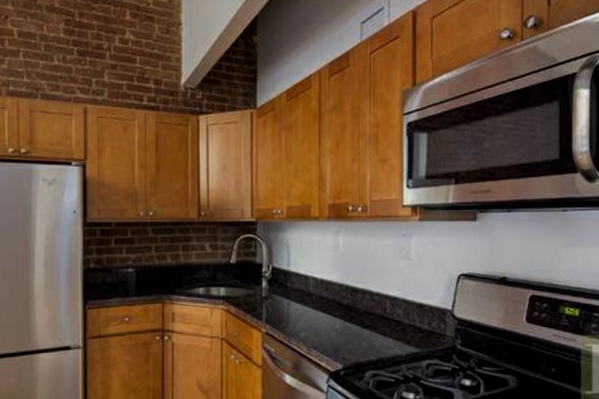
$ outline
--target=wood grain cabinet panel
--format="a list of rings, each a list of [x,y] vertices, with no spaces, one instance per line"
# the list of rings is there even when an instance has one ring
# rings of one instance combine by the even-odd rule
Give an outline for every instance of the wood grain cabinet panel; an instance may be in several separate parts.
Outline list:
[[[237,317],[232,315],[229,313],[225,313],[224,321],[223,338],[240,351],[257,365],[261,365],[262,332]]]
[[[368,205],[367,214],[372,217],[411,217],[415,208],[403,207],[403,132],[403,91],[413,86],[413,29],[414,13],[408,13],[372,37],[368,41],[368,73],[369,81],[368,104],[367,157],[367,179],[365,197],[362,203]]]
[[[449,71],[500,49],[518,42],[523,38],[522,18],[522,0],[429,0],[417,9],[417,81],[421,82]]]
[[[89,309],[87,313],[87,333],[88,337],[93,337],[128,333],[152,331],[161,331],[163,326],[163,308],[162,304],[149,304],[145,305],[138,305],[109,307]]]
[[[285,160],[282,154],[282,96],[279,96],[258,108],[256,115],[257,120],[253,146],[254,152],[254,216],[258,219],[274,219],[284,217],[284,205],[285,198],[283,174]]]
[[[283,145],[284,163],[285,168],[283,182],[286,195],[284,201],[284,212],[287,219],[304,219],[317,218],[319,214],[320,142],[320,77],[317,73],[298,83],[283,94],[283,128],[281,133]]]
[[[18,129],[17,125],[18,115],[17,99],[0,97],[0,156],[16,156],[18,149]]]
[[[224,377],[223,386],[224,390],[223,395],[223,399],[259,399],[262,397],[261,376],[261,370],[241,353],[227,343],[223,343],[223,365]]]
[[[164,305],[164,326],[165,330],[179,333],[213,337],[220,337],[222,329],[222,310],[213,306],[203,306],[174,303],[168,303]]]
[[[147,144],[147,179],[146,183],[147,193],[147,215],[150,219],[161,220],[193,220],[198,218],[198,185],[199,181],[198,172],[198,119],[190,115],[158,113],[152,112],[146,114]]]
[[[594,13],[599,12],[599,0],[523,0],[523,11],[524,37],[527,38],[544,32],[551,29],[554,29]],[[526,24],[527,18],[535,17],[536,24],[527,28]]]
[[[20,155],[33,158],[41,158],[75,160],[83,160],[85,156],[85,109],[83,105],[32,100],[19,100],[19,147]]]
[[[165,335],[164,356],[165,361],[164,374],[164,399],[222,399],[222,344],[220,338],[212,338],[174,333]]]
[[[87,132],[88,136],[87,145],[86,179],[87,193],[87,220],[134,220],[139,219],[145,215],[146,207],[146,141],[144,112],[140,111],[113,108],[92,107],[88,108]]]
[[[321,166],[322,170],[321,203],[321,215],[330,218],[337,218],[351,216],[353,207],[359,205],[365,177],[363,134],[367,127],[365,114],[366,110],[365,89],[367,82],[366,58],[367,44],[362,43],[323,68],[321,72]]]
[[[200,116],[200,217],[205,220],[246,220],[252,218],[252,137],[254,118],[254,111],[242,111],[229,113]]]
[[[161,333],[142,333],[92,339],[87,341],[87,399],[162,399],[163,350],[162,337]]]

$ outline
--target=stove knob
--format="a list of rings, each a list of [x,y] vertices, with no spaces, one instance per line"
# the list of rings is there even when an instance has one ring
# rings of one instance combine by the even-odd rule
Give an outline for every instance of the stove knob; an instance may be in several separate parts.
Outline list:
[[[405,391],[401,393],[401,398],[404,399],[420,399],[420,397],[417,393],[408,391]]]

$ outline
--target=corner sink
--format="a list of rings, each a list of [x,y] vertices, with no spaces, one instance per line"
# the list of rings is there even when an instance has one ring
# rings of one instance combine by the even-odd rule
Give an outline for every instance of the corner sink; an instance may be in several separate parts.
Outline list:
[[[255,291],[252,289],[240,287],[232,286],[204,286],[200,287],[181,290],[180,292],[183,294],[188,295],[206,297],[240,297],[252,295]]]

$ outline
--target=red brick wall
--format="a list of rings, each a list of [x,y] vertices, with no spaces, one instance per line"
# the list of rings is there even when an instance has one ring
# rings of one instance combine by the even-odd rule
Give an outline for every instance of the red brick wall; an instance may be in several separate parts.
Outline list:
[[[0,0],[0,95],[5,95],[143,108],[179,112],[208,113],[251,108],[255,106],[255,78],[256,74],[255,25],[250,26],[215,67],[198,88],[185,90],[181,86],[181,0]]]
[[[239,235],[247,233],[255,233],[256,227],[254,223],[205,224],[193,223],[159,223],[155,224],[143,223],[135,224],[99,224],[87,225],[84,230],[84,267],[126,267],[144,265],[163,265],[189,263],[205,263],[225,261],[229,259],[233,242]],[[239,260],[255,260],[255,245],[250,241],[245,241],[240,247]]]

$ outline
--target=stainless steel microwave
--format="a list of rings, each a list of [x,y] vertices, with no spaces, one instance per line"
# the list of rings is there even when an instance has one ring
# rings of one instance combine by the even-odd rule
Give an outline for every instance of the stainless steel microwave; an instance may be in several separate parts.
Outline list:
[[[405,205],[445,208],[476,208],[579,207],[588,206],[599,207],[599,114],[599,13],[550,32],[538,36],[406,91],[404,102],[404,159]]]

